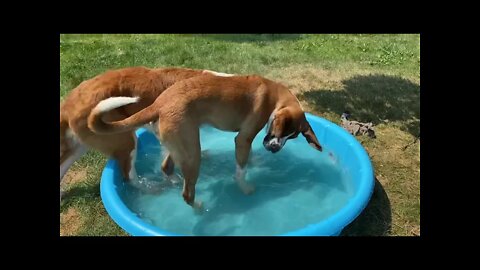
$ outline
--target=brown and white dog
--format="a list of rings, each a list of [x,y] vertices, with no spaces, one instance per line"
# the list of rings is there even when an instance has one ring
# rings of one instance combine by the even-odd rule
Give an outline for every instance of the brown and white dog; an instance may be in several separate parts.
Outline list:
[[[201,204],[195,201],[195,187],[199,173],[201,151],[199,135],[199,127],[203,124],[208,124],[222,130],[239,132],[235,139],[237,165],[235,179],[241,190],[246,194],[253,192],[255,187],[245,181],[246,166],[251,148],[251,144],[259,131],[267,124],[267,134],[263,141],[264,147],[269,151],[275,153],[282,149],[287,140],[296,138],[301,132],[309,144],[321,152],[322,148],[308,122],[297,98],[284,86],[280,84],[259,76],[220,76],[206,75],[181,81],[170,87],[159,96],[153,104],[123,120],[97,124],[93,121],[89,121],[91,129],[96,132],[108,134],[117,133],[122,134],[147,123],[158,121],[158,136],[162,144],[168,149],[169,153],[162,163],[162,171],[167,175],[172,175],[175,163],[179,166],[184,177],[183,196],[186,203],[196,208],[200,208]],[[109,109],[139,102],[142,99],[117,97],[105,100],[95,108],[90,116],[91,119],[98,118],[104,115]]]
[[[132,130],[110,134],[96,134],[88,127],[88,120],[93,108],[98,107],[108,111],[98,118],[90,117],[91,122],[99,126],[105,121],[110,121],[123,119],[152,104],[161,93],[176,82],[207,73],[221,76],[226,74],[205,70],[199,70],[180,68],[162,68],[152,69],[144,67],[130,67],[106,72],[83,82],[70,92],[60,107],[60,184],[69,167],[86,152],[88,148],[95,149],[117,160],[120,166],[125,179],[131,179],[136,177],[134,165],[136,153],[136,138]],[[116,102],[124,103],[125,97],[137,97],[139,102],[118,108],[115,102],[107,104],[101,100],[122,95],[124,98],[117,98]]]

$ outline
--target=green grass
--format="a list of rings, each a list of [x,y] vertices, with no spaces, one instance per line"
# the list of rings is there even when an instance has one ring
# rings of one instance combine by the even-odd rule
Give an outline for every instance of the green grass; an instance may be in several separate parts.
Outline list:
[[[60,35],[60,42],[60,95],[61,99],[81,82],[109,69],[133,66],[159,67],[172,66],[208,69],[223,72],[243,74],[259,74],[286,84],[298,97],[308,111],[338,123],[340,114],[346,109],[352,111],[354,120],[373,121],[377,126],[377,139],[357,137],[371,156],[377,180],[375,192],[369,205],[359,218],[344,231],[344,235],[418,235],[420,231],[420,141],[402,150],[419,134],[420,112],[419,96],[420,92],[420,35],[296,35],[274,34],[252,35],[201,35],[197,34],[169,35],[123,35]],[[84,171],[85,177],[65,185],[67,193],[61,205],[61,226],[66,234],[81,235],[126,235],[106,214],[99,196],[99,180],[106,158],[97,152],[92,151],[74,165],[72,172]]]

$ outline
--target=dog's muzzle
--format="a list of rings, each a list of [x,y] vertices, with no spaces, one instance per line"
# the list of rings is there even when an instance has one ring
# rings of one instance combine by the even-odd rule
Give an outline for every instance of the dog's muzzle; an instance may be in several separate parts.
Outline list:
[[[263,144],[266,150],[271,152],[274,153],[275,153],[281,150],[285,144],[288,139],[294,135],[294,133],[292,133],[282,138],[278,138],[270,134],[268,134],[264,137]]]
[[[281,150],[282,146],[277,138],[268,138],[271,137],[267,135],[264,139],[263,144],[266,150],[271,152],[274,153],[279,152],[277,151]]]

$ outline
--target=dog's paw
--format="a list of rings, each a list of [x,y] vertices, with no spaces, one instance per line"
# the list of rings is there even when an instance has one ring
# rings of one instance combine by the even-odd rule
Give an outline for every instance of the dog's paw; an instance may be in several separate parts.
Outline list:
[[[204,205],[202,201],[195,201],[192,207],[194,210],[195,214],[200,215],[202,215],[204,212]]]
[[[240,185],[240,188],[242,192],[246,195],[250,195],[255,192],[255,186],[252,184],[244,183]]]
[[[171,175],[167,177],[168,181],[173,185],[177,185],[183,183],[183,179],[179,175],[174,173],[174,174]]]
[[[245,171],[238,171],[238,169],[236,173],[233,177],[233,178],[241,190],[245,195],[249,195],[253,193],[255,190],[255,186],[245,181]]]

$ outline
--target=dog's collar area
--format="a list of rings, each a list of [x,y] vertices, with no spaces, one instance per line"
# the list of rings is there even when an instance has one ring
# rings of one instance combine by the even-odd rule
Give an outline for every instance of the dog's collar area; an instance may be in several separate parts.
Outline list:
[[[295,134],[295,132],[293,132],[288,135],[279,139],[280,143],[282,147],[284,146],[287,140]]]
[[[291,137],[296,133],[294,132],[291,133],[283,138],[287,139]]]
[[[270,130],[271,125],[275,117],[275,112],[272,112],[272,114],[270,116],[266,126],[266,133],[268,134]]]

